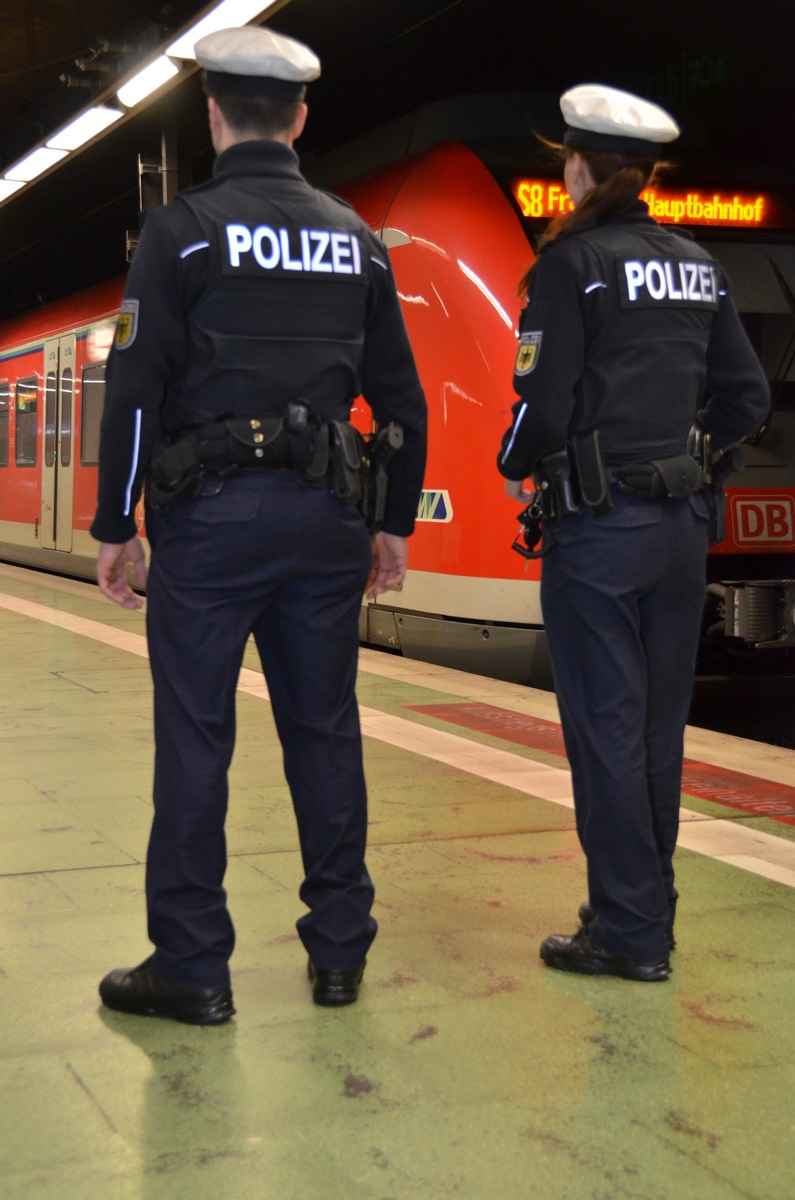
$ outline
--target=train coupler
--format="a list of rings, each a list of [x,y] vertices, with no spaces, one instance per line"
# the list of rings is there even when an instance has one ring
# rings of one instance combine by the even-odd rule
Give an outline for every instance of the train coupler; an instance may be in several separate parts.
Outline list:
[[[795,646],[795,580],[764,580],[712,584],[708,590],[713,595],[720,595],[723,611],[725,636],[739,639],[756,648],[785,648]]]

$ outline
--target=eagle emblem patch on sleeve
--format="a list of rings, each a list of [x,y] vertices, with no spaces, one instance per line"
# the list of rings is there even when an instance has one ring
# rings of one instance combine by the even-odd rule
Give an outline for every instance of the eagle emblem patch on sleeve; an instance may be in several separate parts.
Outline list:
[[[518,375],[527,375],[535,369],[540,352],[542,337],[542,331],[524,332],[520,335],[520,343],[514,372]]]
[[[115,347],[120,350],[128,348],[134,342],[138,327],[139,300],[125,300],[122,304],[117,324],[115,338]]]

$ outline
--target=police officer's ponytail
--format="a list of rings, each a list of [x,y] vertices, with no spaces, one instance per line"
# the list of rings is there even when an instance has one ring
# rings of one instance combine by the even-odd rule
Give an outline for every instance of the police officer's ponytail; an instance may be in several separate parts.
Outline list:
[[[657,172],[668,164],[656,162],[653,158],[643,158],[612,152],[600,152],[561,146],[555,147],[565,159],[575,152],[582,156],[596,185],[587,192],[576,208],[553,219],[539,240],[537,247],[539,251],[546,245],[560,236],[585,225],[612,218],[635,202],[643,189],[650,183]],[[532,264],[519,283],[519,295],[526,295],[533,268]]]

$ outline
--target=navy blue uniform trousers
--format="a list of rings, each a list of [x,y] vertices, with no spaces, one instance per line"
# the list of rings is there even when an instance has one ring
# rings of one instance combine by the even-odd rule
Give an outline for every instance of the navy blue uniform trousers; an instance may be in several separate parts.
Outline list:
[[[218,496],[178,502],[165,516],[147,518],[152,557],[148,586],[147,631],[154,688],[155,753],[154,814],[147,859],[146,886],[149,933],[160,973],[178,982],[226,987],[235,936],[223,884],[226,865],[225,821],[228,797],[227,775],[236,739],[235,692],[247,639],[253,634],[263,667],[296,816],[305,877],[299,893],[309,910],[296,924],[309,957],[320,967],[351,968],[363,960],[377,928],[370,915],[374,891],[365,864],[367,804],[355,687],[360,603],[372,561],[369,534],[357,510],[339,503],[326,489],[301,486],[290,471],[250,470],[228,480]]]
[[[586,514],[548,523],[553,545],[543,563],[541,594],[565,745],[572,772],[577,832],[587,860],[588,896],[596,916],[589,928],[595,942],[611,954],[643,962],[667,959],[666,927],[673,919],[677,898],[672,860],[678,833],[684,729],[687,722],[704,599],[707,543],[705,506],[700,496],[656,501],[623,494],[614,488],[615,507],[599,518]]]

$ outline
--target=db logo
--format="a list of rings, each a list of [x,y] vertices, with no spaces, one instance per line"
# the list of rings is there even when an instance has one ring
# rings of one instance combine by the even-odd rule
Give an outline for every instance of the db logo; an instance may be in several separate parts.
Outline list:
[[[734,538],[737,545],[792,545],[795,541],[795,499],[790,495],[764,496],[750,496],[746,493],[743,497],[735,495],[730,498],[730,505]]]

